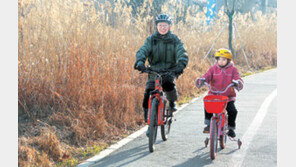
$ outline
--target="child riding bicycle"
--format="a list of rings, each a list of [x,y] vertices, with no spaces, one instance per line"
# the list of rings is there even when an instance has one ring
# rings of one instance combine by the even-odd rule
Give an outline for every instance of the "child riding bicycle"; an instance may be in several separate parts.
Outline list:
[[[237,68],[233,66],[232,59],[232,54],[230,50],[222,48],[217,51],[214,56],[217,60],[215,65],[211,66],[207,72],[202,77],[195,80],[195,85],[199,88],[204,85],[205,81],[211,85],[215,90],[223,90],[228,85],[235,81],[235,86],[227,90],[224,94],[220,94],[228,97],[229,101],[226,108],[228,115],[228,120],[229,130],[227,135],[233,138],[236,136],[235,131],[236,124],[235,122],[238,112],[236,108],[234,103],[236,99],[236,93],[234,87],[239,92],[243,87],[243,81],[240,77]],[[207,125],[204,129],[203,133],[209,133],[210,125],[210,120],[213,114],[206,112],[205,108],[205,119],[204,123]],[[213,92],[209,91],[208,94],[214,94]]]

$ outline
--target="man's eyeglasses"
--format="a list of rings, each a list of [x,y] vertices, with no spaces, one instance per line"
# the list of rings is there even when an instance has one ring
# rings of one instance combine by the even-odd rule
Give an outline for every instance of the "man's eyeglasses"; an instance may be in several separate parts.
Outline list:
[[[170,26],[168,25],[157,25],[158,28],[164,27],[162,28],[168,28]]]

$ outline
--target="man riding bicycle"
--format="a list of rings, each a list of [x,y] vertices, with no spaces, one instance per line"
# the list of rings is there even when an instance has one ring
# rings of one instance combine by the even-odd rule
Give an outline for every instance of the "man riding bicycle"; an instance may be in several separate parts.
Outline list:
[[[163,89],[169,102],[169,106],[171,111],[177,111],[175,103],[177,99],[177,92],[176,88],[175,83],[176,78],[183,73],[183,69],[184,70],[188,63],[188,56],[186,52],[180,39],[174,34],[170,30],[172,24],[172,20],[170,16],[166,14],[160,14],[155,20],[156,27],[157,31],[146,39],[144,45],[140,48],[136,54],[136,60],[134,68],[142,72],[146,71],[145,63],[147,58],[150,68],[154,70],[169,71],[174,71],[175,76],[167,76],[163,77],[162,84]],[[149,96],[150,91],[154,90],[155,82],[155,74],[149,74],[145,89],[143,102],[144,118],[147,123],[148,104]],[[147,135],[149,132],[148,128]]]

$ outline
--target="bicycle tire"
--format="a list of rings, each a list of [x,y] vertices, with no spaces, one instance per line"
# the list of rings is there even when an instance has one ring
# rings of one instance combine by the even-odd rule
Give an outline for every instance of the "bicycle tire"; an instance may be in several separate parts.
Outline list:
[[[170,118],[165,118],[167,119],[166,124],[162,125],[161,126],[161,134],[163,141],[165,141],[169,138],[170,128],[171,130],[172,117],[168,117]],[[169,112],[171,112],[170,110]]]
[[[224,125],[222,129],[222,134],[224,135],[220,136],[219,140],[220,144],[220,148],[223,149],[226,147],[227,135],[226,131],[228,128],[228,116],[227,112],[225,112],[224,119]]]
[[[149,137],[149,151],[152,152],[156,149],[155,148],[154,144],[156,140],[157,134],[157,113],[158,105],[157,98],[155,98],[152,100],[151,107],[151,115],[149,127],[150,128]]]
[[[219,139],[220,147],[222,149],[224,149],[226,147],[227,135],[225,131],[225,129],[228,129],[224,126],[222,129],[222,136],[221,134]]]
[[[212,160],[214,160],[216,156],[217,150],[217,137],[218,131],[216,130],[218,130],[216,121],[217,121],[216,119],[212,119],[211,123],[210,132],[210,156]]]

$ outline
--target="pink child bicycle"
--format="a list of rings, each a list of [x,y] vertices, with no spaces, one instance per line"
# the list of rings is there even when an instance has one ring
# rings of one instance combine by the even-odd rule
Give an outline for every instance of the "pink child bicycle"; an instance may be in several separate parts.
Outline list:
[[[205,147],[208,147],[207,146],[210,141],[210,156],[213,161],[216,158],[218,141],[219,139],[219,144],[221,149],[224,149],[226,147],[226,143],[228,127],[228,117],[226,109],[227,104],[228,100],[229,100],[227,96],[220,95],[225,92],[229,89],[229,88],[233,86],[238,83],[234,81],[225,88],[225,90],[221,91],[214,91],[211,86],[211,85],[206,82],[205,83],[205,79],[202,79],[207,87],[208,87],[213,94],[205,96],[203,100],[204,100],[204,105],[207,112],[213,114],[210,124],[210,138],[207,137],[204,142],[205,143]],[[241,139],[237,139],[229,137],[230,141],[237,141],[238,145],[239,150],[242,144]]]

